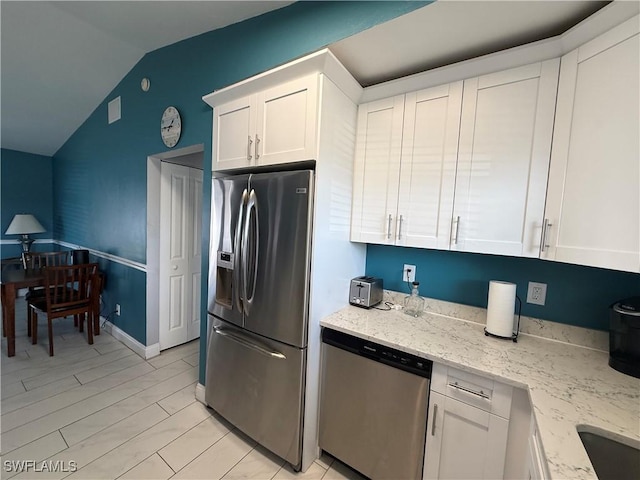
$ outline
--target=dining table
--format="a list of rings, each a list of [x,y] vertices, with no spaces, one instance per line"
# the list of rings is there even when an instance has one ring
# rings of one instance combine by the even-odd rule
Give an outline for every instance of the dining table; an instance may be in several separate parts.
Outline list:
[[[7,340],[7,353],[9,358],[15,356],[15,304],[18,291],[23,288],[38,287],[45,285],[44,269],[2,269],[0,275],[0,279],[3,327],[3,335]],[[100,335],[99,322],[99,304],[96,304],[96,310],[94,318],[94,335]],[[98,292],[101,292],[104,286],[105,274],[99,270],[98,274],[99,282]]]
[[[43,286],[45,281],[43,269],[4,269],[0,274],[1,297],[3,324],[3,335],[7,340],[7,353],[9,358],[15,356],[15,304],[18,290],[25,288]]]

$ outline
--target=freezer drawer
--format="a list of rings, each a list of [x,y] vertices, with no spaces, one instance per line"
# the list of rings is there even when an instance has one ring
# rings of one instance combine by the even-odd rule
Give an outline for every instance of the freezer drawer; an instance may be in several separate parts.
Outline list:
[[[371,479],[421,479],[426,431],[429,379],[327,344],[323,344],[323,376],[319,430],[319,443],[321,448]]]
[[[306,349],[296,348],[249,333],[211,316],[212,327],[209,335],[205,395],[206,403],[247,435],[297,468],[300,466],[304,376],[306,365]]]

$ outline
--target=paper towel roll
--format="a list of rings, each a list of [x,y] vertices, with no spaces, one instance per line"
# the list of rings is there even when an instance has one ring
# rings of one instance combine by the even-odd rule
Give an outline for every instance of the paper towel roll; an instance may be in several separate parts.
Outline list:
[[[492,280],[489,284],[486,331],[491,334],[503,337],[511,338],[514,330],[514,315],[516,292],[516,285],[512,283]]]

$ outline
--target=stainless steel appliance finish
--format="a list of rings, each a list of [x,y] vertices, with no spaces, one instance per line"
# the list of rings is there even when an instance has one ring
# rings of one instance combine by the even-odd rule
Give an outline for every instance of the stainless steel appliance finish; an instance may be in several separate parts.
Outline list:
[[[375,306],[382,301],[383,295],[383,279],[370,276],[360,276],[352,279],[350,283],[349,302],[353,305],[368,308]]]
[[[206,403],[248,435],[296,467],[301,467],[303,402],[305,379],[307,336],[311,226],[313,203],[313,170],[296,171],[254,174],[214,178],[212,182],[212,212],[208,307],[210,324],[205,394]]]
[[[319,443],[321,448],[371,479],[421,479],[425,444],[428,398],[432,362],[415,356],[331,330],[323,329],[323,376],[321,392]]]

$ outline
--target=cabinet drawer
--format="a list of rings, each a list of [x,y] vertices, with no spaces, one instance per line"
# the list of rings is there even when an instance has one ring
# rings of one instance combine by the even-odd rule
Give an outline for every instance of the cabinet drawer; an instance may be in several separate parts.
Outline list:
[[[434,364],[432,374],[431,389],[441,394],[507,419],[510,417],[513,387],[495,381],[491,379],[450,367],[440,364]]]

